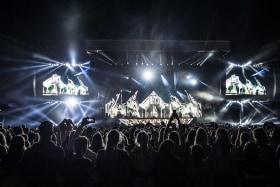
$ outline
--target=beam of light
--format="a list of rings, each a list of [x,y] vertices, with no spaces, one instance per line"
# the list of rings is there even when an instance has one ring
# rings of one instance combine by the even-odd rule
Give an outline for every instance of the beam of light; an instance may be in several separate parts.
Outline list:
[[[124,92],[131,93],[132,91],[125,88],[123,88],[122,91]]]
[[[263,123],[272,121],[278,119],[276,117],[272,116],[269,114],[268,115],[261,119],[258,123],[264,124]]]
[[[272,94],[273,98],[274,99],[275,99],[277,91],[277,79],[275,71],[273,73],[273,80],[274,84],[273,89],[273,96]]]
[[[167,87],[169,87],[170,86],[168,82],[165,77],[161,74],[162,75],[160,75],[164,86]]]
[[[76,53],[74,49],[70,49],[69,53],[70,53],[71,64],[74,68],[76,65]]]
[[[87,62],[81,63],[81,66],[85,67],[83,66],[89,67],[85,65],[89,65],[90,63],[90,61],[85,61]]]
[[[90,99],[92,100],[86,100],[80,101],[80,104],[86,104],[97,103],[98,101],[99,100],[94,100]]]
[[[6,61],[17,62],[21,62],[34,64],[39,65],[49,65],[49,62],[41,61],[31,60],[18,58],[14,58],[3,56],[5,57],[1,56],[0,55],[0,60]]]
[[[81,72],[75,74],[74,76],[77,76],[83,74],[87,74],[90,68],[88,67],[79,66],[79,70],[80,68]]]
[[[6,114],[12,114],[18,111],[25,111],[26,114],[25,115],[21,115],[20,118],[20,119],[25,120],[36,115],[38,115],[40,118],[45,119],[43,118],[48,118],[45,113],[46,112],[42,112],[45,110],[50,107],[52,107],[53,104],[50,104],[50,102],[45,102],[43,103],[37,104],[25,107],[18,108],[17,110],[10,111]],[[17,118],[19,117],[17,116],[16,116]]]
[[[247,63],[243,64],[243,67],[251,66],[252,62],[250,59]]]
[[[179,63],[179,66],[183,64],[184,63],[185,63],[194,58],[198,56],[198,53],[195,54],[188,58],[184,60]]]
[[[235,67],[235,64],[231,63],[233,62],[228,62],[229,65],[226,69],[226,75],[228,75],[231,70]]]
[[[276,118],[278,117],[274,117],[269,115],[267,116],[260,121],[261,122],[258,122],[262,124],[266,122],[270,122],[278,119]]]
[[[177,90],[176,92],[180,97],[183,101],[185,101],[187,97],[186,95],[181,92]]]
[[[31,108],[35,108],[41,105],[45,105],[50,103],[49,102],[45,102],[43,103],[42,103],[31,105],[26,106],[22,107],[18,107],[12,110],[6,112],[6,114],[12,113],[20,111],[24,111],[30,109]]]
[[[255,102],[260,105],[262,107],[269,111],[275,115],[277,115],[277,112],[274,111],[260,102],[258,101]]]
[[[261,113],[260,109],[259,111],[258,108],[254,106],[252,102],[250,102],[252,101],[248,102],[249,105],[257,111],[255,112]]]
[[[190,65],[194,65],[194,64],[198,65],[200,61],[201,62],[205,57],[205,55],[202,55],[199,59],[190,64]]]
[[[37,55],[36,53],[31,56],[34,58],[35,58],[43,60],[50,62],[61,64],[63,63],[60,62],[45,56],[38,54]]]
[[[64,110],[62,116],[64,116],[65,120],[67,118],[70,118],[69,112],[68,111],[69,107],[64,107]]]
[[[136,84],[141,85],[142,85],[142,83],[133,78],[130,79],[136,83]]]
[[[113,64],[99,57],[97,57],[97,59],[111,66],[113,65]]]
[[[242,123],[246,125],[251,124],[253,120],[254,117],[256,116],[258,112],[256,111],[254,112],[253,112],[247,115],[242,118]]]
[[[57,102],[56,101],[55,106],[51,107],[51,109],[47,111],[46,116],[49,116],[47,115],[54,111],[56,110],[54,109],[56,109],[60,106],[61,106],[62,103],[61,102]]]
[[[212,52],[210,52],[205,59],[201,61],[201,62],[196,65],[198,65],[202,66],[206,61],[214,55],[214,53]]]
[[[43,68],[47,69],[52,68],[47,65],[35,65],[33,66],[25,66],[23,67],[21,66],[13,68],[5,68],[4,72],[2,69],[3,74],[5,72],[13,72],[17,71],[30,70],[34,69]]]
[[[108,60],[113,63],[117,63],[115,62],[113,62],[115,61],[103,52],[101,51],[100,50],[99,54],[106,58]]]
[[[83,108],[82,105],[79,105],[79,109],[82,115],[82,117],[86,117],[86,112]]]
[[[30,77],[35,75],[33,74],[31,74],[27,73],[25,74],[23,75],[25,76],[21,76],[20,79],[17,80],[13,83],[17,83],[21,82],[26,79],[30,78]],[[40,71],[42,71],[50,68],[45,67],[43,68],[38,69],[35,73],[36,74]],[[57,68],[53,69],[52,69],[47,73],[50,73],[56,70]]]
[[[83,107],[83,110],[89,111],[93,111],[96,112],[100,109],[96,108],[95,108],[88,104],[82,103],[83,104],[79,105]],[[92,102],[91,104],[93,104]]]
[[[265,70],[263,69],[259,71],[258,72],[253,74],[254,75],[250,75],[253,77],[259,75],[260,75],[262,78],[265,73]]]
[[[121,78],[128,80],[129,80],[129,76],[121,75]]]
[[[223,114],[228,111],[229,107],[233,104],[233,101],[230,101],[222,108],[221,109],[219,113],[219,114]]]
[[[174,86],[176,91],[176,89],[178,81],[177,73],[175,71],[173,74],[174,82]]]

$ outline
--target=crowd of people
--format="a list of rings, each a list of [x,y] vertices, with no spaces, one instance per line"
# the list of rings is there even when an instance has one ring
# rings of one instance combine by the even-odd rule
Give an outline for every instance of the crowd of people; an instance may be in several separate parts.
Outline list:
[[[246,186],[280,186],[280,159],[280,128],[272,123],[266,123],[262,125],[235,126],[214,123],[204,124],[181,124],[179,116],[175,113],[170,116],[169,123],[156,126],[150,123],[129,126],[117,125],[110,127],[98,127],[89,126],[88,118],[83,118],[81,124],[73,124],[72,120],[68,119],[63,120],[60,124],[56,125],[44,120],[37,128],[31,128],[25,125],[10,127],[0,127],[0,186],[6,187],[11,186],[62,186],[80,186],[84,187],[93,186],[101,187],[114,186],[150,187],[173,186],[188,186],[192,187],[201,186],[213,187],[226,186],[242,187]]]

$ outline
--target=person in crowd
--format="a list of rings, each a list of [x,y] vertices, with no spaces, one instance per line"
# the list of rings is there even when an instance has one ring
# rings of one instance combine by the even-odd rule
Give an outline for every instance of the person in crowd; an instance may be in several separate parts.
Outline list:
[[[275,164],[276,160],[276,153],[273,147],[269,144],[269,140],[267,135],[264,129],[265,128],[258,127],[253,130],[253,137],[254,141],[257,145],[259,148],[259,153],[260,159],[266,161],[268,165],[272,167],[273,168]]]
[[[186,144],[185,152],[186,150],[185,156],[186,154],[185,158],[185,162],[186,164],[189,159],[191,150],[191,147],[194,143],[196,132],[196,130],[192,129],[191,128],[188,132],[187,136],[185,140],[185,146]]]
[[[76,138],[74,142],[74,146],[75,154],[69,158],[66,159],[65,169],[64,176],[64,186],[73,186],[73,187],[77,186],[86,187],[95,185],[96,177],[97,179],[96,174],[93,162],[88,158],[85,155],[88,149],[89,139],[85,136],[81,136],[77,138]]]
[[[130,152],[129,156],[132,173],[132,186],[152,186],[153,182],[152,178],[154,166],[154,161],[156,154],[156,152],[149,145],[148,136],[146,132],[142,130],[136,135],[136,139],[135,141],[136,147]]]
[[[91,142],[91,147],[90,145],[91,150],[97,154],[100,149],[104,149],[104,144],[102,136],[100,132],[96,132],[93,136]]]
[[[56,146],[51,140],[53,133],[53,124],[48,121],[43,121],[39,127],[40,141],[34,144],[24,152],[22,162],[22,166],[24,177],[26,181],[26,185],[31,187],[44,186],[59,186],[61,178],[61,171],[63,166],[64,154],[64,150],[60,147]]]
[[[160,146],[159,141],[159,134],[157,130],[155,129],[153,130],[151,130],[151,136],[150,141],[149,139],[150,144],[154,150],[158,150],[159,148],[159,144]]]
[[[155,187],[174,186],[182,186],[183,184],[183,165],[178,157],[175,156],[175,144],[174,140],[166,139],[161,143],[158,154],[156,156],[155,160],[154,181]]]
[[[271,135],[271,144],[275,151],[277,150],[277,148],[280,143],[280,128],[278,127],[274,127],[274,128]]]
[[[260,159],[259,152],[260,150],[256,143],[252,141],[248,141],[244,146],[243,153],[243,158],[239,165],[239,173],[241,177],[241,182],[239,183],[243,186],[266,187],[265,177],[265,173],[266,173],[268,168],[263,160]]]
[[[10,186],[10,185],[14,186],[21,185],[23,182],[22,174],[21,170],[21,166],[20,166],[24,151],[25,151],[25,142],[24,138],[20,135],[17,135],[13,137],[9,147],[8,153],[4,156],[0,165],[0,186]]]
[[[266,181],[274,181],[271,183],[275,183],[274,182],[276,175],[275,176],[277,169],[276,150],[274,149],[272,145],[269,144],[269,139],[267,134],[264,128],[260,127],[253,129],[253,137],[254,141],[258,147],[259,149],[259,159],[265,162],[265,163],[268,168],[266,174]]]
[[[230,137],[226,128],[220,127],[216,130],[216,135],[215,133],[216,139],[215,144],[214,144],[212,153],[210,157],[210,162],[212,162],[213,172],[213,177],[214,181],[213,182],[214,186],[236,186],[238,183],[239,178],[237,174],[236,170],[233,169],[233,161],[235,160],[232,155],[232,149],[234,148],[230,141]],[[232,181],[229,184],[228,181]]]
[[[1,132],[0,133],[0,163],[4,155],[6,155],[8,151],[8,146],[7,144],[5,135]]]
[[[180,121],[178,114],[177,115],[176,111],[173,111],[172,115],[170,117],[167,125],[165,129],[164,135],[164,139],[168,139],[166,138],[173,140],[175,144],[175,153],[173,154],[179,158],[182,163],[184,163],[186,147],[184,140],[184,131],[183,126]],[[176,118],[177,122],[177,126],[176,123],[174,121]]]
[[[240,134],[239,145],[238,147],[237,145],[238,158],[242,159],[243,157],[243,151],[244,147],[247,142],[251,141],[251,138],[249,133],[247,132],[243,132]]]
[[[97,155],[96,166],[99,178],[99,182],[100,186],[130,186],[130,173],[131,175],[130,169],[129,158],[128,154],[125,150],[121,149],[118,148],[118,144],[120,143],[120,134],[118,130],[114,129],[112,129],[107,135],[106,148],[104,149],[99,150]]]
[[[211,174],[212,170],[208,157],[204,158],[205,156],[204,149],[202,145],[198,144],[194,144],[191,148],[190,161],[186,167],[186,182],[187,186],[197,187],[201,187],[203,186],[208,187],[212,187],[213,185],[212,176]]]
[[[207,132],[203,127],[199,127],[196,131],[195,139],[194,141],[194,145],[198,144],[202,146],[203,148],[203,158],[204,160],[208,158],[212,151],[212,146],[209,145],[208,136]]]

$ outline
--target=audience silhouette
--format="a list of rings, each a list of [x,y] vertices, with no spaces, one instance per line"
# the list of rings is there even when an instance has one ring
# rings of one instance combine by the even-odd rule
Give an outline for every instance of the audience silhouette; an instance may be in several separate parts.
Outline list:
[[[82,118],[80,124],[74,124],[71,119],[66,119],[57,125],[47,121],[43,121],[36,127],[30,128],[25,125],[13,127],[0,127],[0,187],[13,186],[57,186],[61,187],[72,186],[94,186],[101,187],[114,186],[150,187],[173,186],[188,186],[193,187],[204,186],[211,187],[230,186],[245,187],[249,186],[266,187],[273,187],[280,186],[279,178],[280,174],[280,127],[274,124],[250,125],[243,127],[226,124],[207,123],[182,124],[177,114],[173,112],[167,124],[163,122],[158,126],[141,122],[130,126],[120,125],[108,127],[91,127],[87,118]]]

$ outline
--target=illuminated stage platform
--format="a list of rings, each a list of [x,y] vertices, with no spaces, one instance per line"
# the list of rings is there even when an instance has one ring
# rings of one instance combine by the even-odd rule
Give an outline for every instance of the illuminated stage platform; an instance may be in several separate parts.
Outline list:
[[[121,118],[119,120],[121,124],[121,125],[132,126],[139,124],[144,124],[151,123],[152,125],[159,126],[161,125],[161,121],[162,123],[163,121],[166,126],[170,118],[132,118],[134,119]],[[185,125],[189,124],[195,119],[193,118],[180,118],[180,122]]]

